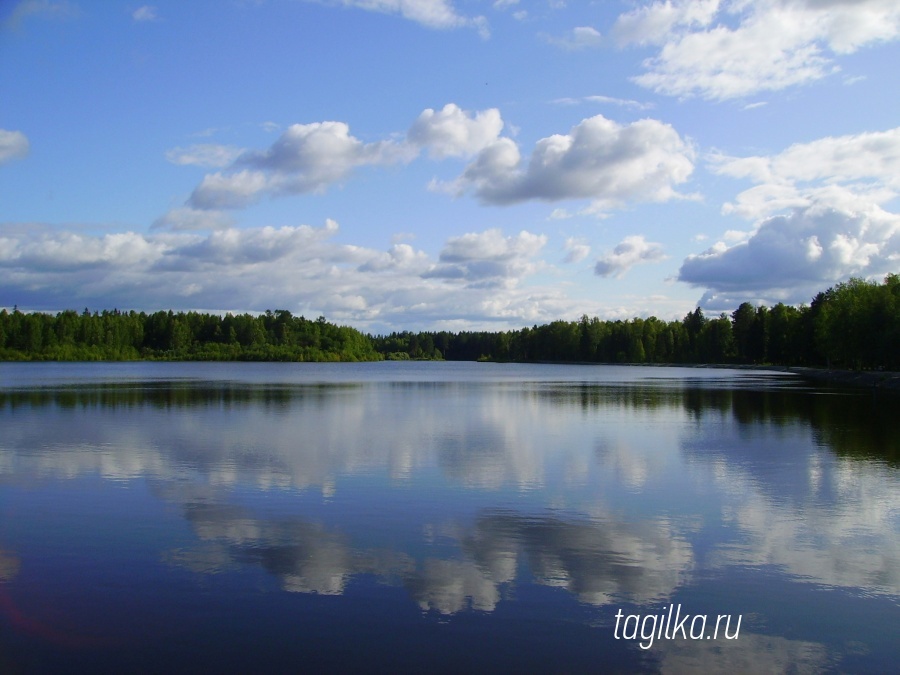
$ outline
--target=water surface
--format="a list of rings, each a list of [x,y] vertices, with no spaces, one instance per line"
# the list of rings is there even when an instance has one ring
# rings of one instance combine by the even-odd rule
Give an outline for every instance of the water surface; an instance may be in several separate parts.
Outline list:
[[[896,396],[812,388],[784,373],[684,368],[390,362],[367,364],[216,364],[212,363],[0,364],[0,672],[220,671],[489,672],[707,671],[884,672],[900,661],[900,483]],[[625,639],[615,615],[665,615],[670,606],[692,615],[741,619],[737,638],[667,639]]]

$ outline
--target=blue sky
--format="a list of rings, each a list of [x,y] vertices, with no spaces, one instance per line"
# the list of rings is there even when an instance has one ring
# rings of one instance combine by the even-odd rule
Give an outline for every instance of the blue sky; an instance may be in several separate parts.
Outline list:
[[[683,2],[524,0],[221,0],[153,3],[75,0],[0,1],[0,306],[25,310],[102,309],[233,311],[289,310],[378,333],[398,329],[507,329],[582,316],[679,318],[699,304],[707,314],[733,311],[741,302],[798,304],[851,275],[877,279],[900,268],[900,8],[896,0],[698,0]]]

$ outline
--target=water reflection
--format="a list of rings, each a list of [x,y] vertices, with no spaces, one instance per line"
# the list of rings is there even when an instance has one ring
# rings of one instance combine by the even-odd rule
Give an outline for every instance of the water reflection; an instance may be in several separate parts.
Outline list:
[[[820,643],[742,632],[739,639],[724,646],[720,643],[698,641],[664,641],[659,643],[660,661],[660,672],[671,675],[705,673],[784,673],[809,674],[825,672],[835,665],[829,655],[826,646]]]
[[[820,587],[894,602],[900,597],[900,480],[897,469],[900,441],[891,420],[895,402],[857,393],[823,395],[753,375],[738,386],[665,379],[608,385],[583,382],[379,382],[268,386],[238,382],[135,382],[0,391],[0,491],[56,491],[59,484],[95,478],[134,492],[141,486],[176,515],[187,535],[156,534],[156,561],[182,574],[221,579],[255,570],[292,596],[352,596],[365,580],[400,591],[407,604],[430,615],[498,614],[528,588],[566,598],[603,617],[622,604],[655,612],[663,603],[720,597],[747,604],[762,584],[754,574],[775,574],[779,588]],[[820,669],[833,666],[833,648],[809,636],[769,635],[764,621],[749,626],[734,645],[661,641],[652,652],[661,671]],[[0,551],[0,582],[14,584],[28,552],[19,541]],[[101,520],[105,509],[94,506],[83,516]],[[102,497],[115,510],[121,492]],[[724,580],[742,579],[732,591]]]
[[[439,531],[454,542],[454,557],[428,556],[418,560],[403,550],[354,548],[349,537],[335,529],[297,517],[267,520],[256,517],[249,511],[231,505],[193,502],[184,505],[185,515],[199,538],[199,546],[166,552],[165,560],[201,573],[219,573],[240,564],[257,564],[279,579],[284,590],[332,595],[342,593],[353,575],[374,574],[381,583],[403,584],[421,608],[451,614],[469,608],[491,612],[501,597],[501,586],[521,581],[526,562],[533,582],[567,590],[584,602],[602,607],[616,599],[639,603],[667,598],[688,576],[694,562],[690,545],[674,535],[669,525],[659,522],[634,523],[560,516],[532,516],[511,512],[482,512],[471,526],[426,524],[424,530]]]

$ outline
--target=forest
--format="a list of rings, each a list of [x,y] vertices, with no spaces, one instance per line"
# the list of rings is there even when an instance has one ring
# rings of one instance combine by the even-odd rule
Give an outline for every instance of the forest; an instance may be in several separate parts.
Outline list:
[[[664,321],[654,317],[612,321],[583,316],[577,321],[558,321],[510,331],[416,332],[406,331],[374,336],[327,322],[323,316],[311,321],[283,309],[252,315],[157,312],[69,311],[52,314],[0,310],[0,360],[122,360],[145,359],[192,360],[347,361],[394,359],[424,359],[547,362],[716,364],[764,364],[870,370],[900,370],[900,275],[891,274],[881,283],[854,278],[817,294],[808,306],[754,306],[746,302],[731,313],[707,318],[699,307],[680,320]]]
[[[143,312],[108,310],[92,313],[86,308],[81,314],[70,309],[56,314],[8,312],[4,309],[0,313],[0,360],[60,360],[71,361],[156,359],[160,360],[325,361],[368,361],[381,359],[370,337],[352,328],[331,324],[321,317],[313,321],[294,316],[286,310],[267,311],[261,315],[218,315],[194,312],[180,313],[161,311],[149,314]]]

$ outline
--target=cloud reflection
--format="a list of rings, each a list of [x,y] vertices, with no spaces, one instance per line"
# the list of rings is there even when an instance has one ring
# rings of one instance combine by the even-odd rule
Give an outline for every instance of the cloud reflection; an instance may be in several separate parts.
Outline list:
[[[0,482],[10,484],[96,475],[119,482],[147,480],[156,496],[181,506],[198,539],[197,546],[167,552],[167,561],[206,574],[257,565],[277,577],[285,591],[340,595],[354,576],[364,574],[405,588],[420,607],[448,615],[469,608],[489,612],[502,600],[504,586],[533,582],[566,590],[584,603],[600,606],[619,600],[645,604],[665,599],[691,581],[697,568],[775,565],[794,579],[881,594],[900,595],[900,540],[896,515],[900,507],[900,480],[890,459],[873,459],[891,424],[877,406],[848,397],[807,396],[803,392],[687,386],[681,381],[610,387],[583,384],[421,382],[263,387],[226,383],[157,383],[0,393]],[[357,545],[339,523],[326,526],[312,518],[266,518],[233,504],[235,488],[269,491],[320,490],[326,501],[342,497],[349,477],[367,477],[375,488],[354,498],[371,501],[357,505],[391,518],[396,507],[378,503],[399,484],[412,490],[449,489],[446,505],[453,550],[394,545],[377,550]],[[472,516],[452,501],[469,504],[474,490],[488,499]],[[423,513],[422,530],[446,525]],[[699,531],[705,544],[702,553],[695,548]]]
[[[661,657],[660,672],[666,675],[705,673],[740,673],[747,675],[770,673],[785,673],[810,674],[825,672],[830,664],[827,650],[823,644],[807,641],[786,639],[781,637],[742,632],[739,639],[728,641],[717,640],[712,642],[688,640],[663,640],[655,643],[654,647]]]
[[[662,524],[589,520],[582,517],[533,516],[507,511],[482,513],[471,526],[437,528],[454,539],[455,557],[427,555],[418,559],[406,551],[393,549],[371,550],[357,547],[337,529],[298,517],[266,519],[255,516],[248,510],[224,503],[191,501],[183,505],[184,514],[200,541],[195,548],[172,550],[163,557],[167,562],[201,573],[217,573],[243,565],[258,565],[277,578],[285,591],[331,595],[343,594],[353,575],[371,574],[381,583],[403,586],[420,608],[450,615],[466,609],[493,611],[502,597],[502,586],[529,582],[522,574],[525,563],[536,583],[565,589],[586,603],[601,606],[617,600],[644,602],[666,598],[686,579],[694,563],[690,546]]]

